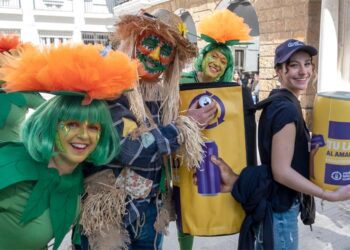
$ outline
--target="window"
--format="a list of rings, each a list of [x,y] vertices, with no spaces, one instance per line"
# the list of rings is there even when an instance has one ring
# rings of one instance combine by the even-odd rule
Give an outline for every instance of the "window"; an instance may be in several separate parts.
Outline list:
[[[82,39],[85,44],[99,44],[108,45],[109,41],[109,36],[110,34],[106,32],[107,33],[101,32],[82,32]]]
[[[7,34],[15,34],[19,36],[20,36],[20,32],[21,33],[19,29],[0,29],[0,33]]]
[[[235,49],[234,52],[234,61],[235,69],[239,71],[240,72],[244,70],[244,59],[245,53],[244,53],[245,51],[241,49]]]
[[[61,43],[65,43],[71,40],[73,32],[69,31],[46,31],[40,30],[39,33],[40,44],[43,45],[49,45],[54,44],[52,45],[57,45]]]

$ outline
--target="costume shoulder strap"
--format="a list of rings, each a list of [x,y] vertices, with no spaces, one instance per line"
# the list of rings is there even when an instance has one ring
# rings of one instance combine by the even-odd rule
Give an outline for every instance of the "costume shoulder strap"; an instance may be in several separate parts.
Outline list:
[[[286,100],[294,104],[298,112],[299,117],[299,121],[297,125],[297,129],[304,132],[305,128],[304,120],[300,104],[298,100],[292,93],[287,90],[283,89],[279,89],[281,90],[278,90],[267,98],[261,101],[255,105],[255,110],[258,110],[263,109],[273,102],[277,100]]]

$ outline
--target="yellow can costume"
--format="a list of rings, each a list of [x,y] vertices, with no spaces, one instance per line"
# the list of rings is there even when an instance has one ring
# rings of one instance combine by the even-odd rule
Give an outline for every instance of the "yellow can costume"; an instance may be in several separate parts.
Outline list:
[[[246,140],[246,132],[254,134],[255,125],[247,132],[244,124],[255,124],[254,119],[249,121],[245,121],[243,95],[242,87],[232,83],[217,83],[199,83],[182,85],[180,94],[182,102],[181,110],[187,110],[191,104],[203,96],[207,96],[216,101],[218,107],[218,111],[217,115],[203,131],[203,135],[209,140],[213,140],[217,143],[219,157],[223,158],[233,169],[238,175],[248,162],[253,164],[255,160],[254,154],[251,150],[247,153],[248,148],[255,148],[254,136]],[[178,228],[184,233],[188,233],[192,235],[205,236],[220,235],[237,233],[245,216],[240,204],[235,201],[230,194],[220,193],[214,196],[203,196],[198,193],[197,188],[193,183],[192,172],[188,170],[187,166],[183,166],[173,168],[174,178],[174,188],[176,208],[178,219]]]
[[[317,95],[314,106],[313,128],[312,145],[318,144],[319,148],[314,159],[314,166],[318,167],[311,170],[311,179],[314,183],[327,190],[335,190],[340,186],[350,184],[350,167],[349,163],[350,157],[350,115],[345,111],[350,109],[350,93],[344,92],[324,92]]]

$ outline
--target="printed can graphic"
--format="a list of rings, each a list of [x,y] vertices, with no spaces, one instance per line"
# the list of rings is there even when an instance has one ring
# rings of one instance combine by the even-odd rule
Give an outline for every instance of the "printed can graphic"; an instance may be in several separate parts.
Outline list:
[[[200,164],[200,168],[196,171],[198,191],[199,194],[204,195],[217,195],[220,191],[220,171],[218,167],[210,160],[212,155],[218,156],[218,148],[215,141],[207,141],[203,147],[204,153],[205,151],[205,156],[202,163]]]
[[[310,177],[313,182],[324,189],[333,190],[340,186],[350,184],[350,111],[350,92],[324,92],[317,95],[314,106],[313,129],[313,134],[311,142],[311,148],[314,148],[316,144],[319,144],[319,148],[314,159],[314,167],[310,172]]]

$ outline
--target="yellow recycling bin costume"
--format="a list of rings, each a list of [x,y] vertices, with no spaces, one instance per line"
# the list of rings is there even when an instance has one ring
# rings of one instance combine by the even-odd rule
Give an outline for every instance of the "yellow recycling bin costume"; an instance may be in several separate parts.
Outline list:
[[[238,86],[233,83],[198,83],[182,85],[180,94],[182,102],[180,110],[186,110],[197,100],[202,96],[207,95],[218,104],[218,111],[217,115],[203,131],[203,135],[209,140],[214,140],[218,147],[218,155],[226,161],[238,175],[247,164],[247,160],[243,105],[242,87]],[[193,184],[193,172],[189,171],[187,166],[182,165],[173,169],[174,179],[174,189],[176,209],[178,217],[178,228],[184,233],[200,236],[207,236],[231,234],[239,232],[240,227],[245,215],[243,210],[240,204],[236,202],[230,193],[220,193],[214,196],[203,196],[197,193],[197,186]]]
[[[350,108],[350,93],[342,92],[324,92],[317,95],[314,106],[314,114],[312,144],[319,144],[319,148],[314,159],[316,168],[311,170],[311,179],[314,183],[323,188],[329,190],[335,190],[340,186],[350,184],[350,114],[348,111]]]

